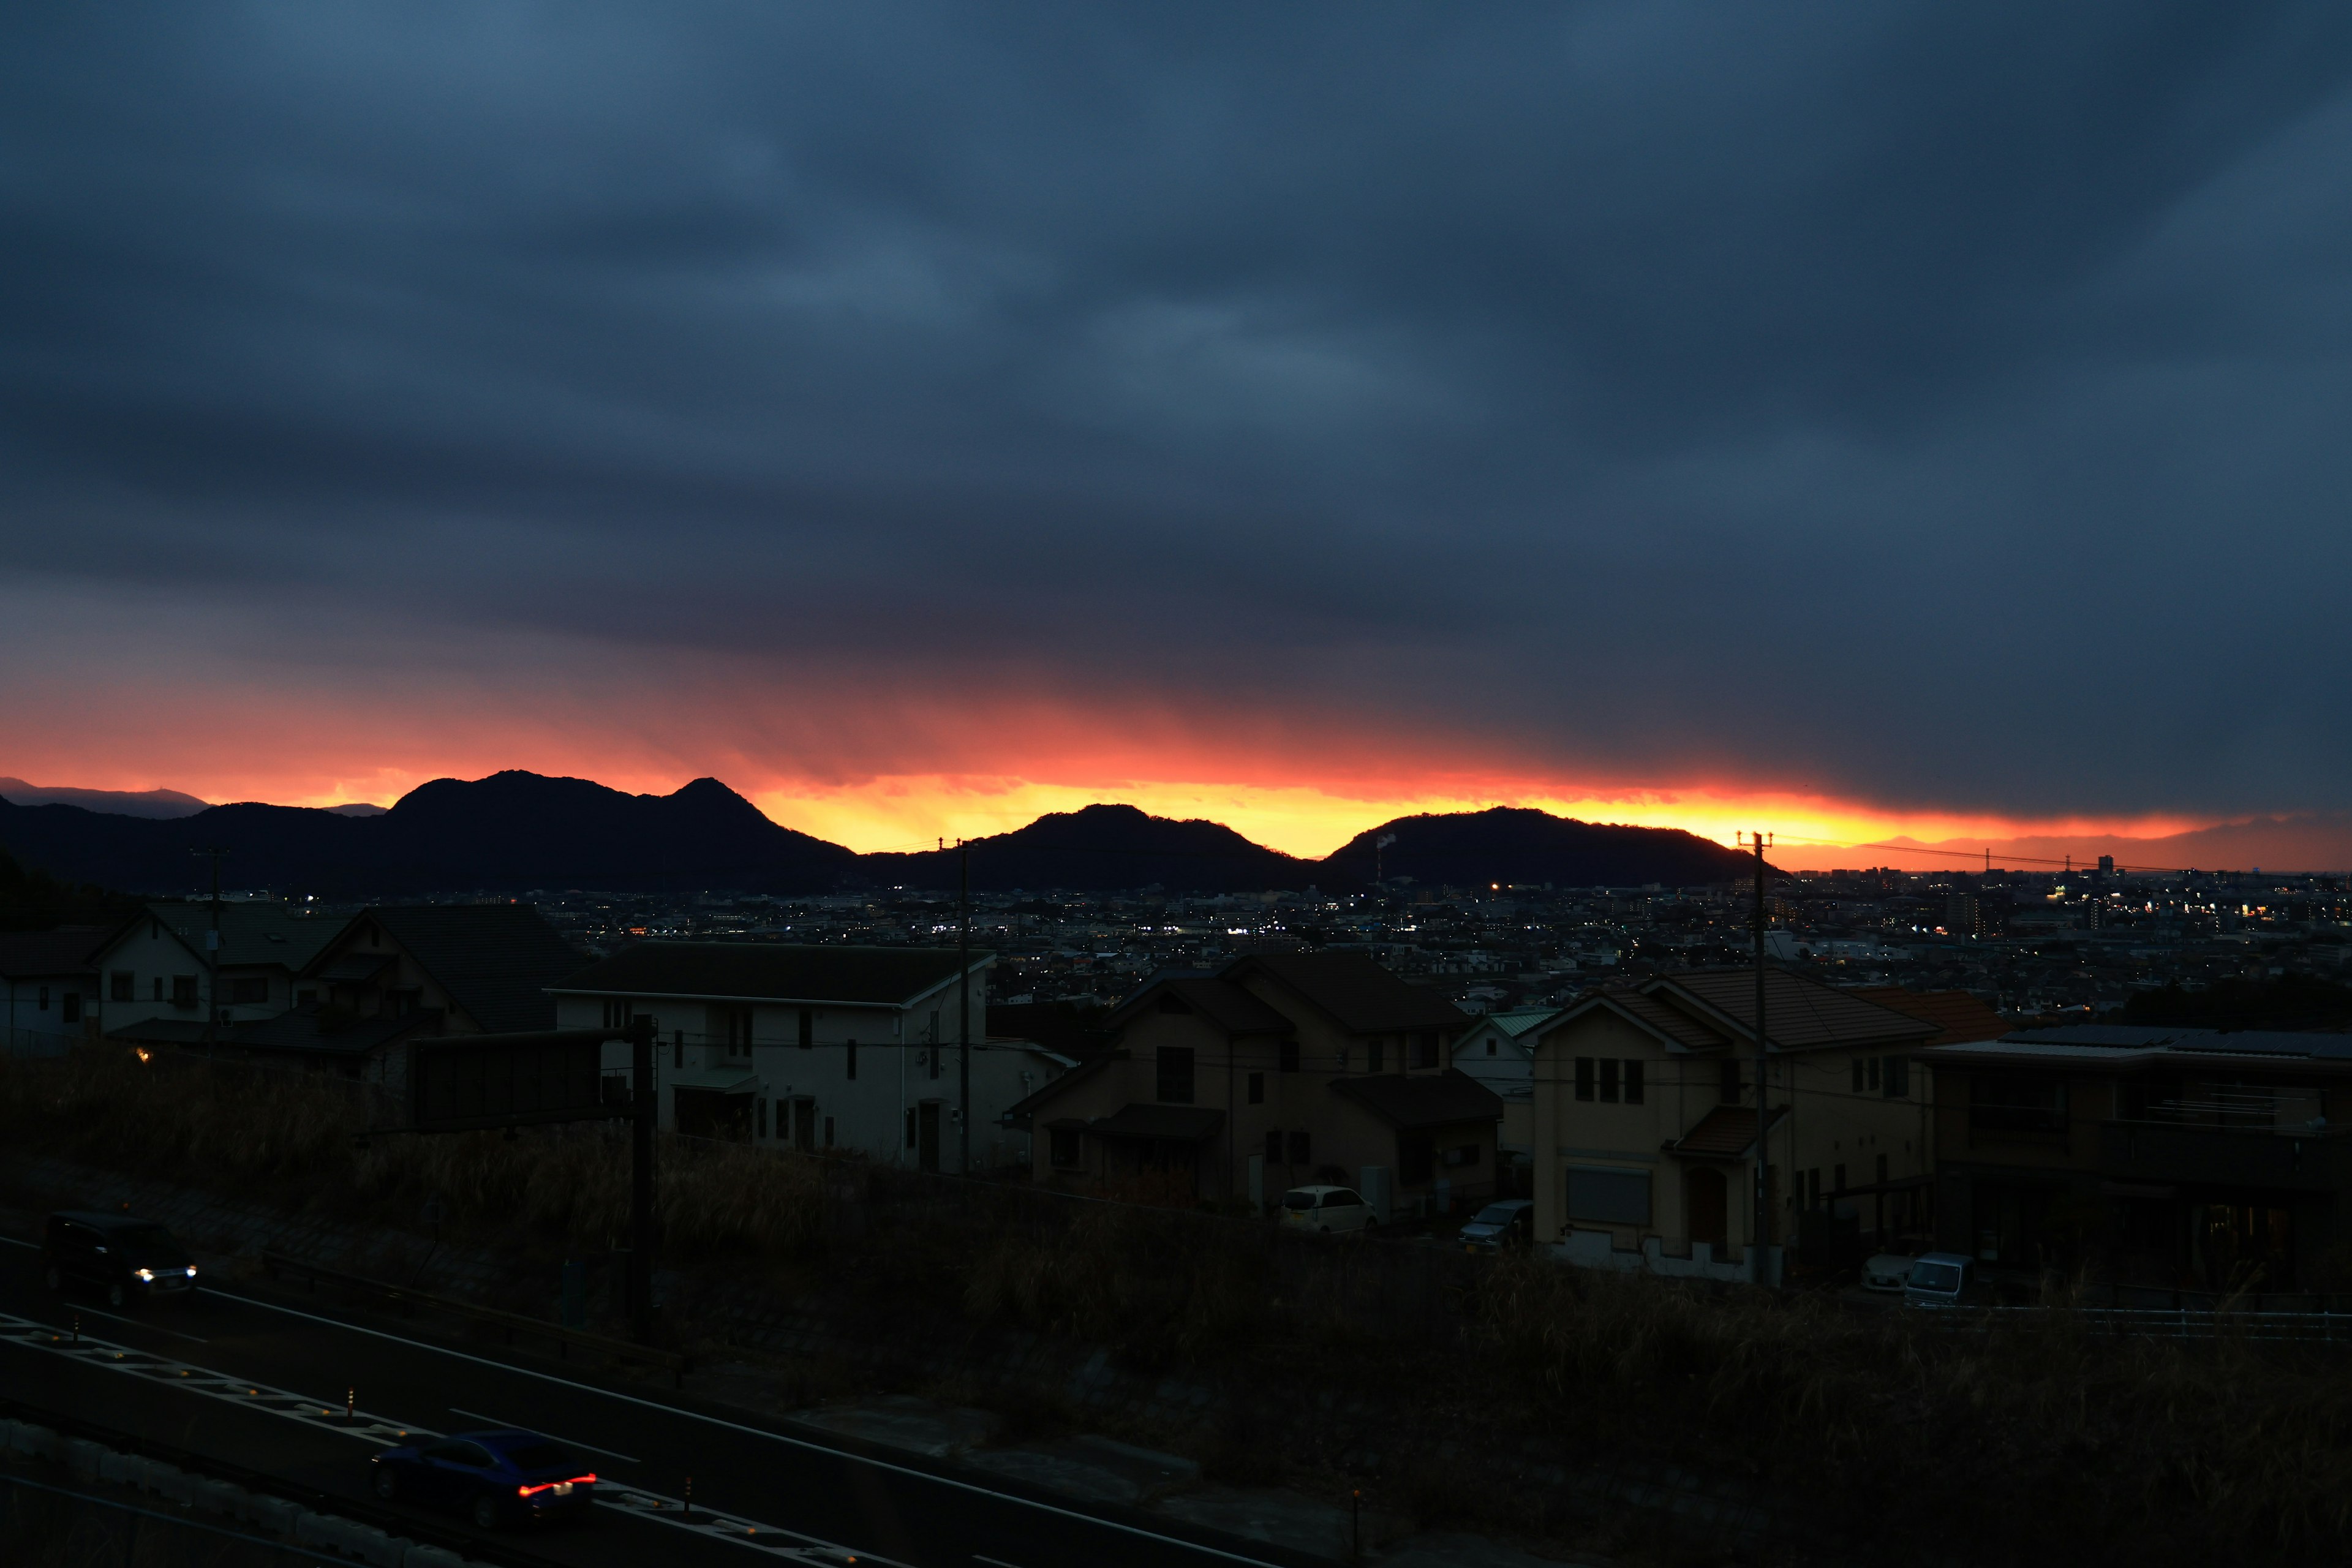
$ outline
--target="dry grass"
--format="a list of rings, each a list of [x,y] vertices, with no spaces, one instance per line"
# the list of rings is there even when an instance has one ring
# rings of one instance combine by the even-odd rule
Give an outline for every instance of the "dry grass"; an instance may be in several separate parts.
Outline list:
[[[361,1086],[322,1076],[91,1052],[45,1062],[0,1058],[0,1135],[13,1148],[284,1202],[292,1192],[307,1205],[411,1226],[427,1200],[436,1197],[456,1231],[492,1237],[519,1231],[573,1247],[598,1250],[625,1243],[629,1228],[628,1145],[615,1129],[595,1126],[537,1130],[510,1138],[496,1132],[361,1138],[368,1110]],[[819,1234],[821,1209],[816,1172],[809,1163],[763,1157],[745,1148],[663,1139],[656,1195],[667,1255],[681,1262],[713,1254],[784,1259],[799,1255]]]
[[[1858,1552],[1896,1538],[2011,1561],[2171,1563],[2352,1558],[2352,1365],[2335,1352],[2098,1338],[2063,1310],[1990,1337],[1938,1333],[1906,1313],[1860,1313],[1812,1296],[1786,1300],[1512,1258],[1486,1268],[1411,1248],[1295,1246],[1246,1226],[1156,1209],[1081,1203],[873,1172],[860,1235],[826,1234],[817,1165],[739,1147],[665,1142],[659,1196],[668,1263],[818,1260],[845,1309],[930,1336],[956,1322],[1010,1324],[1111,1347],[1128,1363],[1228,1384],[1243,1426],[1254,1404],[1347,1389],[1402,1413],[1422,1408],[1431,1461],[1538,1434],[1607,1467],[1635,1460],[1746,1482]],[[12,1147],[214,1187],[407,1223],[435,1195],[458,1228],[597,1249],[625,1239],[626,1143],[604,1129],[356,1140],[364,1114],[346,1086],[320,1078],[183,1065],[168,1070],[93,1054],[59,1062],[0,1061],[0,1134]],[[1289,1425],[1275,1411],[1234,1440],[1253,1475],[1280,1474]],[[1418,1451],[1408,1417],[1381,1447]]]

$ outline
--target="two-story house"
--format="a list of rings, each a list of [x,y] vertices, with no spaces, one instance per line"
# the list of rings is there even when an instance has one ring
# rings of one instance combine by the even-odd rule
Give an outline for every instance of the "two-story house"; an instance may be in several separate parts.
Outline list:
[[[1270,1204],[1290,1186],[1322,1183],[1366,1186],[1377,1208],[1483,1198],[1493,1191],[1500,1098],[1450,1066],[1446,1047],[1467,1019],[1447,1001],[1401,979],[1362,952],[1320,952],[1247,954],[1211,973],[1162,973],[1123,1001],[1106,1021],[1109,1047],[1007,1113],[1035,1131],[1034,1173],[1039,1181],[1076,1187]]]
[[[1506,1156],[1526,1163],[1533,1159],[1533,1057],[1531,1035],[1539,1026],[1558,1015],[1559,1007],[1547,1007],[1473,1016],[1470,1025],[1455,1041],[1451,1053],[1456,1068],[1501,1097],[1505,1108],[1499,1144]]]
[[[91,1035],[99,1023],[95,1002],[99,987],[96,954],[112,934],[107,929],[91,927],[35,932],[0,933],[0,1016],[6,1034],[0,1041],[0,1051],[20,1055],[58,1056]]]
[[[2120,1285],[2217,1291],[2345,1289],[2352,1260],[2352,1039],[2343,1035],[2081,1026],[2021,1031],[1990,1041],[1935,1046],[1921,1057],[1936,1080],[1937,1243],[1995,1268],[2034,1271],[2085,1266]]]
[[[203,902],[156,902],[116,929],[94,957],[100,988],[95,1000],[101,1028],[109,1034],[156,1021],[204,1024],[209,1007],[216,1026],[269,1019],[300,1005],[314,984],[299,977],[315,957],[345,926],[340,918],[313,916],[284,902],[238,900],[214,907]],[[216,919],[219,946],[213,947]]]
[[[330,1014],[366,1018],[428,1014],[436,1016],[436,1034],[508,1033],[556,1027],[556,1005],[548,988],[580,970],[584,957],[531,904],[504,903],[377,906],[354,915],[319,949],[295,979],[299,1002],[314,1002]]]
[[[970,1007],[972,1169],[984,1170],[1027,1162],[1027,1138],[1000,1124],[1002,1112],[1067,1067],[1069,1060],[1034,1042],[987,1035],[986,982],[993,953],[940,949],[643,941],[567,976],[551,988],[562,1028],[622,1027],[637,1016],[656,1020],[656,1086],[664,1125],[688,1135],[731,1138],[806,1151],[855,1150],[877,1160],[931,1171],[957,1171],[962,1156],[961,1008]],[[630,1047],[616,1039],[605,1048],[607,1077],[626,1084]]]
[[[1913,1190],[1929,1171],[1923,1077],[1909,1070],[1913,1053],[1940,1032],[1936,1023],[1780,970],[1766,971],[1767,1126],[1760,1144],[1757,1120],[1756,972],[1741,969],[1680,973],[1587,994],[1534,1031],[1536,1233],[1540,1240],[1560,1244],[1570,1259],[1728,1278],[1743,1278],[1756,1237],[1755,1185],[1761,1163],[1770,1230],[1764,1242],[1777,1249],[1804,1207],[1851,1205],[1863,1194]]]

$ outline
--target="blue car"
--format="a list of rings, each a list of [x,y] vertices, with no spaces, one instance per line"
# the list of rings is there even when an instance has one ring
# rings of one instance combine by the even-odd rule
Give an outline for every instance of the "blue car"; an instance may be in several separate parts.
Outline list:
[[[378,1498],[460,1510],[483,1530],[583,1514],[593,1505],[596,1477],[546,1436],[520,1429],[466,1433],[417,1445],[389,1448],[373,1458],[373,1489]]]

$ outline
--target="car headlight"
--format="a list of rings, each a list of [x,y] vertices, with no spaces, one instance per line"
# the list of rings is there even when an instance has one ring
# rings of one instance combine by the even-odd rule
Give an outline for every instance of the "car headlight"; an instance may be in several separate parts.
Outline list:
[[[185,1271],[187,1277],[192,1279],[195,1277],[197,1273],[197,1267],[192,1264],[186,1267]]]
[[[142,1268],[134,1271],[135,1277],[142,1282],[152,1282],[154,1276],[152,1269]]]

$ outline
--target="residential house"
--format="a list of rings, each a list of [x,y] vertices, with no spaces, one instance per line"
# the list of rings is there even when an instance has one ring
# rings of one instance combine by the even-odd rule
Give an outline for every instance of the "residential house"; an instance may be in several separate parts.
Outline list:
[[[106,928],[86,927],[47,931],[0,933],[0,992],[5,992],[5,1037],[0,1037],[0,1052],[22,1055],[60,1055],[93,1032],[97,1025],[98,952],[111,933]]]
[[[212,1016],[222,1025],[270,1018],[297,1007],[316,986],[298,978],[321,948],[344,928],[341,919],[307,914],[299,907],[280,902],[240,900],[212,906],[202,902],[154,902],[114,931],[96,957],[103,990],[97,999],[101,1029],[110,1034],[151,1020],[205,1020],[206,992],[214,987],[217,954],[217,995],[212,998]],[[219,946],[212,947],[216,917]]]
[[[2214,1291],[2343,1289],[2352,1274],[2352,1040],[2344,1035],[2080,1026],[2018,1031],[1998,1039],[1936,1046],[1921,1056],[1935,1079],[1937,1245],[2000,1269],[2085,1268],[2119,1284]]]
[[[1755,1192],[1762,1163],[1770,1247],[1788,1240],[1806,1208],[1853,1218],[1863,1196],[1916,1190],[1927,1176],[1929,1155],[1920,1112],[1925,1078],[1910,1071],[1910,1058],[1939,1027],[1900,1010],[1777,969],[1766,971],[1767,1149],[1759,1151],[1754,970],[1685,972],[1587,994],[1534,1031],[1536,1228],[1539,1239],[1559,1243],[1572,1259],[1738,1279],[1748,1267],[1744,1249],[1757,1241]]]
[[[943,949],[642,941],[551,985],[562,1028],[622,1027],[635,1017],[655,1017],[660,1042],[656,1065],[663,1123],[688,1134],[735,1138],[807,1151],[852,1149],[879,1161],[929,1170],[956,1171],[961,1156],[961,1007],[970,1008],[972,1168],[979,1170],[1026,1163],[1026,1137],[999,1124],[1002,1112],[1069,1066],[1069,1058],[1034,1042],[988,1036],[985,984],[994,954]],[[606,1073],[626,1081],[630,1047],[617,1039],[606,1047]]]
[[[328,1018],[435,1015],[436,1034],[508,1033],[556,1027],[557,1006],[548,989],[578,971],[585,958],[531,904],[381,905],[360,911],[320,948],[297,976],[297,994],[311,991]]]
[[[1499,1146],[1506,1155],[1523,1163],[1533,1160],[1533,1058],[1530,1034],[1561,1010],[1556,1006],[1476,1015],[1452,1047],[1454,1067],[1498,1095],[1505,1103]]]
[[[1486,1196],[1494,1190],[1500,1098],[1449,1064],[1446,1047],[1469,1020],[1444,998],[1408,984],[1362,952],[1306,952],[1243,955],[1212,973],[1171,972],[1154,976],[1108,1017],[1108,1048],[1012,1109],[1008,1118],[1038,1131],[1033,1170],[1037,1180],[1066,1186],[1270,1204],[1290,1186],[1320,1183],[1365,1186],[1378,1206],[1419,1208]]]

